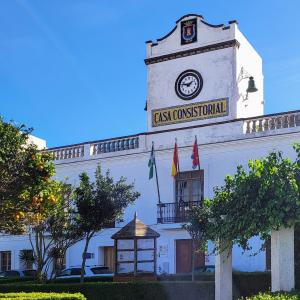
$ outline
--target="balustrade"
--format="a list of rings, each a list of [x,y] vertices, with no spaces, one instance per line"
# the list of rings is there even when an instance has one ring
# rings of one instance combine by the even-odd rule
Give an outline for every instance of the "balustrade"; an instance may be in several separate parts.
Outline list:
[[[133,137],[125,138],[123,139],[111,140],[95,143],[91,145],[91,150],[92,148],[91,154],[94,155],[105,153],[120,151],[129,150],[139,148],[139,138],[140,137],[137,136]]]
[[[85,144],[67,147],[53,149],[45,150],[53,156],[54,160],[61,160],[79,158],[86,156],[91,156],[99,154],[108,153],[127,150],[135,149],[139,148],[139,139],[138,135],[133,137],[130,137],[113,140],[102,141],[90,144]]]
[[[271,131],[271,130],[287,128],[291,128],[295,127],[300,126],[300,112],[294,112],[296,113],[291,113],[285,114],[273,115],[247,120],[244,122],[245,126],[245,133],[248,134],[258,132]]]
[[[83,157],[84,155],[84,146],[82,145],[77,145],[79,146],[75,146],[64,148],[60,148],[47,151],[53,156],[54,160],[61,160],[74,158]]]

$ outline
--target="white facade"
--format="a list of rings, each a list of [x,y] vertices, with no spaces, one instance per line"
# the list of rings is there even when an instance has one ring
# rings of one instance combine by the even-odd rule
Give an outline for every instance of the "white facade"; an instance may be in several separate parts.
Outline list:
[[[158,222],[157,207],[158,200],[155,179],[149,180],[148,163],[152,142],[154,143],[161,197],[162,203],[175,203],[175,184],[171,172],[174,143],[176,138],[179,149],[180,171],[192,171],[191,153],[195,135],[197,135],[201,167],[204,171],[204,197],[213,198],[213,187],[222,185],[226,175],[234,173],[239,164],[246,166],[249,159],[259,158],[274,150],[282,150],[285,156],[294,157],[292,144],[300,139],[300,115],[298,111],[267,116],[263,116],[263,85],[262,62],[260,57],[239,30],[236,22],[231,22],[228,26],[207,24],[200,15],[188,15],[177,21],[175,29],[166,37],[155,42],[147,41],[147,56],[146,61],[148,77],[147,119],[148,131],[139,135],[49,149],[54,154],[57,174],[56,179],[67,180],[74,185],[78,184],[78,175],[84,171],[93,177],[97,164],[101,164],[103,171],[110,170],[112,176],[117,179],[124,175],[129,182],[135,182],[135,189],[141,193],[141,197],[125,211],[123,223],[116,224],[116,228],[105,229],[91,240],[88,251],[93,254],[86,264],[95,265],[104,263],[104,247],[113,246],[112,235],[132,219],[136,211],[139,219],[159,233],[157,271],[161,273],[176,273],[176,240],[190,239],[188,233],[182,229],[182,223],[172,222]],[[153,110],[199,103],[217,99],[228,99],[227,116],[205,118],[160,126],[153,126]],[[200,73],[203,79],[203,86],[198,96],[188,101],[180,99],[175,92],[174,85],[180,73],[192,69]],[[233,269],[245,271],[263,271],[266,267],[266,260],[264,251],[254,257],[242,253],[241,249],[233,247]],[[18,260],[17,250],[28,247],[28,241],[21,237],[6,237],[1,239],[0,250],[12,250],[12,260]],[[181,46],[182,22],[197,19],[197,40]],[[81,242],[70,248],[67,254],[67,266],[80,265],[83,246]],[[258,92],[246,94],[248,80],[243,77],[253,76]],[[262,242],[255,236],[251,243],[258,250]],[[214,257],[207,255],[204,262],[208,265],[214,264]]]

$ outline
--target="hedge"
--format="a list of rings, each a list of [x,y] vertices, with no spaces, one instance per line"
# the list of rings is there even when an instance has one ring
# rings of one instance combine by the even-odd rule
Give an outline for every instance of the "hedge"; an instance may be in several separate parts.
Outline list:
[[[246,300],[299,300],[300,298],[299,294],[293,293],[264,293],[266,294],[261,293],[259,294],[251,297],[247,297]]]
[[[18,283],[24,283],[22,282],[28,283],[32,282],[33,284],[34,280],[33,278],[24,277],[18,278],[18,277],[16,278],[0,278],[0,284]]]
[[[19,293],[0,293],[0,299],[13,300],[86,300],[86,299],[82,294],[78,293],[74,294],[62,293],[27,293],[21,292]]]
[[[76,293],[80,292],[89,300],[128,300],[151,300],[155,299],[160,300],[166,300],[167,297],[162,286],[157,283],[104,283],[90,283],[78,284],[74,283],[68,284],[24,284],[18,285],[14,284],[0,285],[0,292],[54,292],[58,293],[63,292]]]

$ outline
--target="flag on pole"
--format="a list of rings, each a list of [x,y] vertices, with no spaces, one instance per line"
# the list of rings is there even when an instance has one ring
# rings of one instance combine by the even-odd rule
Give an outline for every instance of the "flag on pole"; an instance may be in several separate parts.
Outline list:
[[[149,180],[153,178],[155,163],[154,145],[152,142],[152,147],[150,156],[148,164],[149,170]]]
[[[175,140],[174,152],[173,156],[172,169],[172,175],[175,179],[175,177],[179,171],[179,163],[178,154],[177,143]]]
[[[192,168],[194,169],[198,167],[200,170],[200,163],[198,149],[197,141],[197,137],[195,135],[195,141],[193,147],[193,151],[191,156],[192,162]]]

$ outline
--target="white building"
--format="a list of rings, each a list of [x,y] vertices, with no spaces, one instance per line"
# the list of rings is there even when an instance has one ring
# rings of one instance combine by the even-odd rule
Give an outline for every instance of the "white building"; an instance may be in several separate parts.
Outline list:
[[[111,266],[113,261],[113,244],[112,235],[133,218],[135,211],[141,220],[159,233],[157,271],[161,273],[174,273],[189,272],[191,268],[191,243],[189,235],[182,227],[192,203],[196,204],[204,197],[213,197],[213,188],[218,185],[222,185],[225,175],[234,173],[238,164],[246,165],[249,159],[259,158],[274,150],[282,150],[286,156],[294,157],[292,143],[300,140],[300,111],[295,111],[263,116],[264,102],[264,91],[262,65],[262,59],[240,31],[236,21],[232,21],[227,25],[210,25],[201,16],[192,14],[180,18],[171,32],[154,42],[146,41],[147,53],[145,61],[148,76],[147,119],[148,129],[146,133],[48,149],[54,154],[57,173],[57,179],[63,180],[67,177],[70,183],[77,184],[79,174],[85,171],[92,177],[99,162],[104,170],[110,169],[112,176],[117,179],[121,176],[125,176],[129,182],[135,182],[135,188],[142,194],[134,205],[127,208],[124,217],[124,222],[100,232],[90,243],[88,265],[106,264]],[[11,256],[11,268],[20,268],[18,254],[21,249],[30,249],[27,237],[2,237],[0,244],[2,269],[7,267],[8,256]],[[261,271],[266,269],[266,254],[262,252],[254,257],[242,253],[241,249],[233,247],[233,269],[247,271]],[[148,163],[152,142],[154,142],[162,205],[160,214],[155,179],[149,180]],[[67,266],[80,265],[83,243],[81,242],[69,249],[66,259]],[[171,168],[175,138],[179,149],[180,172],[175,181],[171,175]],[[191,156],[195,135],[198,141],[201,171],[193,170]],[[214,256],[199,255],[198,264],[214,265]],[[249,77],[253,77],[257,91],[247,90]],[[253,245],[257,250],[262,242],[257,238],[253,238]]]

